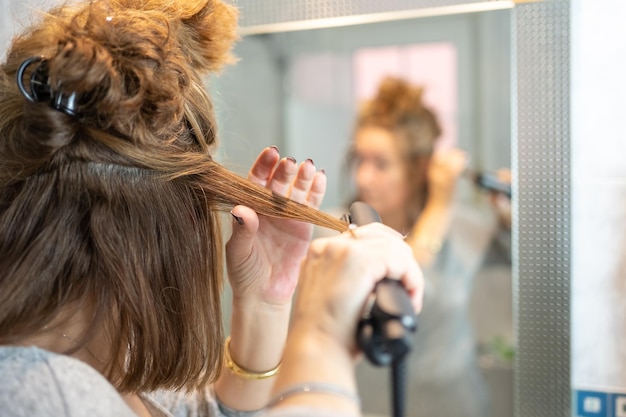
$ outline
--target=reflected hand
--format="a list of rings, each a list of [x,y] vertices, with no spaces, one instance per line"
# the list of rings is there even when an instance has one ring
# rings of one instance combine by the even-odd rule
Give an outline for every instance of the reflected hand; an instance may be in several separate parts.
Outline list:
[[[457,181],[466,166],[467,160],[467,156],[465,152],[457,148],[436,151],[432,156],[428,170],[429,200],[447,204],[452,200]]]
[[[241,205],[233,208],[231,213],[240,220],[233,220],[233,233],[226,245],[226,256],[229,278],[233,291],[233,297],[241,300],[258,301],[268,304],[280,306],[290,302],[296,287],[301,260],[307,251],[313,228],[309,223],[259,216],[251,209]],[[264,186],[278,194],[315,208],[319,208],[326,189],[326,177],[323,172],[317,172],[312,161],[307,160],[298,165],[292,158],[280,158],[277,148],[271,147],[263,150],[259,155],[250,170],[248,177],[251,181]]]

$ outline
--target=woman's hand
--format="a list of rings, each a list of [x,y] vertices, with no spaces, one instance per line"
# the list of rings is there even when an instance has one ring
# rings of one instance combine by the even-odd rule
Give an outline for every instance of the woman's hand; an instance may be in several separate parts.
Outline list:
[[[372,223],[353,230],[355,234],[345,233],[336,237],[314,240],[302,264],[300,282],[291,329],[286,347],[281,371],[273,388],[274,398],[280,398],[281,394],[295,386],[305,387],[312,383],[327,388],[319,392],[311,391],[290,396],[277,403],[277,407],[292,405],[325,408],[341,415],[360,415],[360,410],[352,395],[344,393],[356,394],[355,365],[359,353],[356,344],[356,325],[367,298],[379,280],[385,277],[399,279],[408,291],[417,312],[421,309],[424,284],[422,275],[413,256],[411,248],[404,242],[402,236],[390,228],[379,223]]]
[[[232,288],[233,298],[231,317],[229,353],[234,363],[249,373],[262,374],[277,367],[280,363],[287,334],[292,299],[298,280],[301,259],[305,256],[312,233],[312,225],[304,223],[259,216],[250,208],[241,205],[233,208],[233,233],[226,245],[226,257],[229,280]],[[275,193],[316,208],[320,206],[326,187],[326,176],[321,172],[317,172],[312,161],[307,160],[298,165],[292,158],[281,158],[275,146],[262,150],[247,176],[250,180],[268,188]],[[275,378],[253,379],[240,377],[226,365],[215,386],[216,395],[224,405],[240,410],[258,410],[267,404]]]
[[[300,222],[277,219],[264,216],[259,217],[252,209],[244,206],[237,206],[232,210],[233,218],[233,233],[226,246],[226,256],[229,278],[232,288],[233,298],[279,306],[290,303],[296,286],[300,262],[307,250],[313,229],[312,225]],[[280,158],[278,150],[273,146],[262,150],[251,168],[248,177],[251,181],[266,187],[278,194],[315,208],[320,207],[326,188],[326,178],[323,172],[317,172],[312,160],[307,160],[298,165],[293,158]]]
[[[429,202],[436,202],[442,204],[449,204],[453,197],[457,181],[460,175],[465,168],[467,161],[467,157],[465,152],[457,148],[436,151],[432,156],[428,170],[429,198]]]
[[[301,328],[313,328],[342,343],[345,348],[354,351],[355,345],[356,325],[366,299],[378,281],[385,277],[400,280],[408,292],[417,313],[421,310],[424,284],[422,274],[413,255],[413,251],[400,233],[380,223],[372,223],[355,229],[352,234],[347,232],[337,237],[317,239],[313,241],[307,255],[302,263],[299,293],[294,312],[294,322]]]

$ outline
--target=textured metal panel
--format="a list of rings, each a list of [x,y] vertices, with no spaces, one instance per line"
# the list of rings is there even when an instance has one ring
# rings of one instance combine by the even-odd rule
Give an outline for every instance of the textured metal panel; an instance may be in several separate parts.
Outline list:
[[[401,11],[477,3],[492,3],[500,0],[232,0],[240,8],[240,26],[244,27],[260,25],[265,25],[288,22],[324,19],[358,15]]]
[[[516,98],[517,114],[516,126],[518,142],[513,146],[517,177],[517,208],[514,221],[516,231],[514,252],[518,261],[514,271],[516,292],[514,296],[518,353],[515,364],[515,417],[571,416],[570,361],[570,121],[569,89],[570,5],[569,0],[551,0],[519,5],[514,10],[517,80]]]

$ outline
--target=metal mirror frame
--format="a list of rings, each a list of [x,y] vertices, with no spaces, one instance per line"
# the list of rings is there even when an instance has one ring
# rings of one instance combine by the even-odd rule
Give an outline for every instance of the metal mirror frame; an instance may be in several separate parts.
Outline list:
[[[513,233],[514,326],[517,343],[514,402],[515,416],[571,416],[570,323],[570,160],[570,0],[550,0],[515,5],[513,24],[514,69],[513,114],[512,159],[517,180],[513,187],[517,198],[514,210]]]

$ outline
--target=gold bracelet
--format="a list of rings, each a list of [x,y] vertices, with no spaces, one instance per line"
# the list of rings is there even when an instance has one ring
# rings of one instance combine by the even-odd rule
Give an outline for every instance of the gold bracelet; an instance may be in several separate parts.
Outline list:
[[[274,368],[268,371],[264,372],[255,372],[244,368],[237,364],[232,358],[230,354],[230,343],[232,337],[228,336],[225,343],[224,353],[226,365],[231,372],[237,376],[246,379],[253,380],[257,380],[269,378],[274,376],[278,374],[280,367],[280,363]]]

